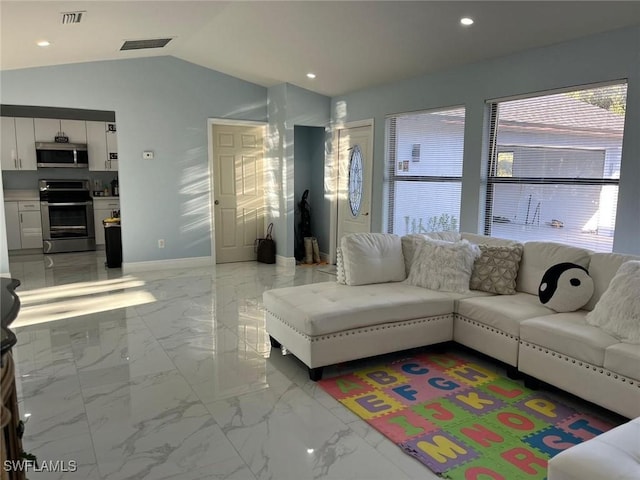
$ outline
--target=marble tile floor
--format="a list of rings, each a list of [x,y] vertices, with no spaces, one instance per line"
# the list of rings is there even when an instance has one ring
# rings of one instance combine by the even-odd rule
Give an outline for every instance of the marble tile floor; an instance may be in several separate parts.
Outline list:
[[[20,412],[27,421],[23,442],[25,450],[34,453],[40,461],[76,461],[77,472],[29,472],[28,479],[181,480],[432,479],[439,478],[345,408],[308,379],[306,368],[294,357],[271,349],[264,325],[262,293],[270,288],[336,280],[333,275],[314,267],[283,268],[254,262],[130,274],[104,267],[104,251],[75,254],[13,256],[9,259],[12,275],[20,280],[21,313],[17,320],[18,345],[14,349]],[[327,376],[375,362],[380,358],[359,361],[326,369]],[[500,371],[500,366],[466,351],[459,352]]]

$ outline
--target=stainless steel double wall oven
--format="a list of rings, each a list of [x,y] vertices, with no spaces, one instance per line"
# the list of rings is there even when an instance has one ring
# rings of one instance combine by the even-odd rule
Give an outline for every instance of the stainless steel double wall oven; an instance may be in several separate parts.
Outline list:
[[[52,253],[96,250],[93,207],[93,203],[88,180],[39,180],[39,186],[40,196],[44,253]]]

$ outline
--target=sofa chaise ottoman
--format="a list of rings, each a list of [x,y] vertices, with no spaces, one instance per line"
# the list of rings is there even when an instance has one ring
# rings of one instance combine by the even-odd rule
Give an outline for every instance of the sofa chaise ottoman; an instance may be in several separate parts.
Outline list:
[[[284,288],[266,291],[263,296],[266,319],[266,328],[274,346],[283,345],[309,368],[309,375],[312,380],[320,380],[324,366],[361,358],[449,341],[453,339],[453,315],[455,302],[465,296],[457,293],[434,291],[401,283],[385,283],[347,287],[332,281]],[[481,292],[470,292],[469,295],[485,295]]]

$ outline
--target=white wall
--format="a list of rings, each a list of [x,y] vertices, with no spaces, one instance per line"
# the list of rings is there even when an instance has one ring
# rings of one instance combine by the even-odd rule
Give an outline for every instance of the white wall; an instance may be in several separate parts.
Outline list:
[[[119,177],[123,233],[124,263],[211,256],[210,190],[208,177],[207,118],[212,117],[244,120],[267,121],[267,89],[172,57],[147,58],[86,63],[0,72],[0,101],[6,104],[64,107],[115,111],[118,128]],[[142,150],[154,150],[155,158],[150,161],[141,159]],[[165,238],[166,249],[158,249],[156,241]]]
[[[475,232],[482,231],[484,195],[483,179],[486,175],[486,100],[628,78],[628,101],[623,148],[614,251],[640,254],[640,197],[637,193],[640,186],[640,135],[634,134],[640,130],[640,29],[636,27],[596,35],[543,48],[535,49],[405,81],[360,91],[332,99],[332,122],[336,124],[370,118],[375,119],[373,188],[372,201],[372,230],[382,231],[385,212],[384,178],[385,164],[385,116],[397,113],[464,105],[466,110],[461,218],[461,230]]]

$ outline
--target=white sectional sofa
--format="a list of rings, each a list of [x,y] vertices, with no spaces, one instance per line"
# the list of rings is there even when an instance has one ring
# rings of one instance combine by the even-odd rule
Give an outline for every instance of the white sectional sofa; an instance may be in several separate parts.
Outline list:
[[[558,454],[548,462],[547,480],[585,480],[589,479],[626,480],[637,480],[640,476],[640,417],[595,437],[590,440],[574,446]]]
[[[354,276],[361,282],[369,276],[390,275],[397,281],[357,285],[330,282],[270,290],[263,294],[266,317],[266,328],[275,347],[281,344],[308,366],[311,379],[318,380],[322,374],[322,367],[341,362],[453,340],[504,362],[511,371],[518,370],[630,418],[640,416],[640,344],[626,343],[586,322],[587,313],[593,309],[623,262],[640,258],[625,255],[595,253],[585,249],[555,243],[532,241],[524,244],[514,294],[497,295],[483,291],[447,292],[411,285],[402,280],[412,265],[416,238],[388,236],[383,239],[388,245],[372,247],[367,254],[376,261],[360,268],[359,260],[343,263],[346,275],[362,268],[371,269]],[[568,313],[557,313],[540,302],[538,291],[543,275],[551,265],[568,262],[585,267],[593,280],[594,292],[588,303],[580,310]],[[475,245],[514,246],[513,241],[463,233],[446,239],[453,240],[464,239]],[[398,247],[406,267],[401,279],[394,269],[397,262]]]

